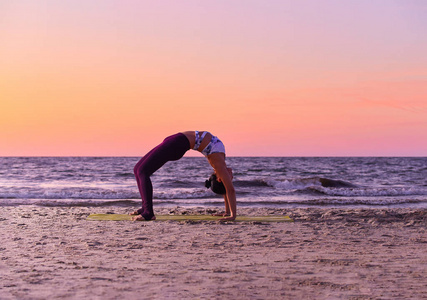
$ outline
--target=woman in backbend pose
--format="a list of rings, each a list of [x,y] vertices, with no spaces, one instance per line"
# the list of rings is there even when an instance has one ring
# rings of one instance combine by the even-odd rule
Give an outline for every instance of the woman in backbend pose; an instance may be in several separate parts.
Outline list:
[[[155,220],[152,200],[153,194],[153,190],[150,176],[167,162],[177,160],[183,157],[190,148],[200,152],[206,157],[213,168],[218,181],[224,185],[225,189],[225,193],[224,198],[226,211],[221,221],[235,220],[236,216],[236,199],[235,190],[232,181],[232,170],[226,166],[225,157],[225,148],[223,143],[216,137],[206,131],[201,132],[197,131],[186,131],[168,137],[160,144],[145,155],[135,166],[134,171],[142,201],[142,208],[132,213],[134,215],[133,220]]]

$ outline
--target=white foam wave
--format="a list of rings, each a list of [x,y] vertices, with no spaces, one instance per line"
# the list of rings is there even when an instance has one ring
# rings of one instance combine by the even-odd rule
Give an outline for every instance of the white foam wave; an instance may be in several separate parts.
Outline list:
[[[309,207],[316,206],[318,207],[331,206],[402,206],[409,205],[427,208],[427,196],[422,196],[416,197],[412,196],[384,197],[339,197],[327,196],[302,199],[300,198],[276,196],[277,197],[255,198],[239,198],[238,203],[239,207]],[[136,207],[140,206],[141,200],[137,199],[36,199],[0,199],[0,206],[12,206],[31,205],[53,207],[64,207],[71,206],[88,207],[115,206]],[[190,199],[154,199],[154,204],[159,207],[166,206],[223,206],[223,198],[213,197],[203,199],[202,198]]]
[[[20,191],[8,191],[0,193],[0,199],[67,199],[131,199],[140,198],[139,194],[131,191],[113,190],[93,190],[89,191],[82,189],[48,190],[25,190],[21,189]]]
[[[427,189],[420,187],[379,187],[345,188],[327,188],[320,186],[313,186],[308,189],[319,192],[323,194],[332,196],[357,197],[384,197],[407,196],[416,196],[427,195]]]
[[[52,200],[59,199],[98,199],[105,200],[128,199],[141,199],[139,192],[135,188],[131,189],[120,189],[116,190],[110,189],[90,189],[76,188],[54,189],[33,189],[35,188],[27,189],[22,188],[19,190],[11,190],[0,192],[0,199],[48,199]],[[165,189],[155,190],[153,196],[156,199],[160,199],[164,200],[171,199],[184,199],[207,198],[214,196],[212,191],[205,189],[196,189],[192,188],[188,189],[182,188],[176,189]]]
[[[302,178],[283,180],[267,180],[268,185],[278,190],[283,190],[287,194],[299,192],[323,194],[333,196],[341,196],[346,197],[350,196],[357,197],[367,197],[408,196],[427,195],[427,188],[419,186],[404,187],[400,186],[375,186],[371,187],[367,186],[360,186],[340,180],[331,180],[331,179],[312,177],[314,178]]]
[[[319,178],[306,178],[304,179],[289,179],[280,181],[276,180],[266,180],[267,184],[270,186],[281,189],[290,190],[299,190],[315,186],[321,186],[321,181],[320,183]]]

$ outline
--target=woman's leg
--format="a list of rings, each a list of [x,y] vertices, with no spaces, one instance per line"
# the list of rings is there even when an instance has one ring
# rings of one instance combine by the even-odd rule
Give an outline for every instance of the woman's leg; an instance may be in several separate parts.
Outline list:
[[[140,214],[147,220],[151,220],[154,216],[152,200],[153,192],[152,184],[150,176],[167,162],[180,159],[190,147],[188,139],[182,134],[177,134],[167,138],[159,145],[153,149],[140,160],[135,166],[134,171],[142,201],[142,208],[137,212]]]
[[[136,211],[141,215],[147,220],[151,220],[154,216],[152,200],[153,194],[152,181],[151,183],[150,175],[142,168],[137,171],[136,175],[138,186],[142,201],[142,207]]]
[[[144,161],[149,158],[151,153],[155,151],[157,147],[153,149],[142,158],[140,160],[135,166],[134,169],[134,173],[136,180],[139,192],[143,201],[143,207],[132,213],[133,215],[142,214],[144,211],[144,199],[151,199],[149,195],[146,194],[145,189],[146,191],[146,186],[150,187],[151,185],[151,191],[152,189],[152,185],[150,179],[148,175],[148,184],[146,180],[141,180],[146,176],[144,175],[146,168],[145,166],[144,168]],[[152,191],[151,194],[152,196]]]

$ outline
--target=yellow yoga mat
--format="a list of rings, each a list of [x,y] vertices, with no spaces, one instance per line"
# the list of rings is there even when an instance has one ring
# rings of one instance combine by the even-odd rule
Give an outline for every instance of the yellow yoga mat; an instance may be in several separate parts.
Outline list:
[[[190,220],[199,221],[216,221],[222,218],[222,217],[206,215],[156,215],[156,221],[186,221]],[[269,215],[267,216],[238,216],[235,221],[242,222],[294,222],[289,216],[275,215]],[[124,214],[90,214],[87,218],[87,220],[104,221],[131,221],[133,216],[128,215]]]

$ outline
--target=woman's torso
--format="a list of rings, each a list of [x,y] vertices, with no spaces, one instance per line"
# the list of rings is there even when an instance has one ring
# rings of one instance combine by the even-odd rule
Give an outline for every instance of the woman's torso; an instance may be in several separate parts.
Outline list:
[[[192,149],[194,148],[196,142],[195,131],[186,131],[181,133],[184,134],[186,136],[190,143],[190,149]],[[207,132],[200,145],[197,149],[194,149],[195,150],[200,151],[204,149],[210,142],[212,138],[212,134],[211,134],[208,132]],[[200,135],[204,133],[204,131],[199,131],[199,133]]]
[[[201,152],[204,156],[209,157],[214,154],[219,153],[225,156],[225,147],[223,143],[217,137],[206,131],[187,131],[182,133],[188,138],[190,145],[190,149],[192,149]]]

